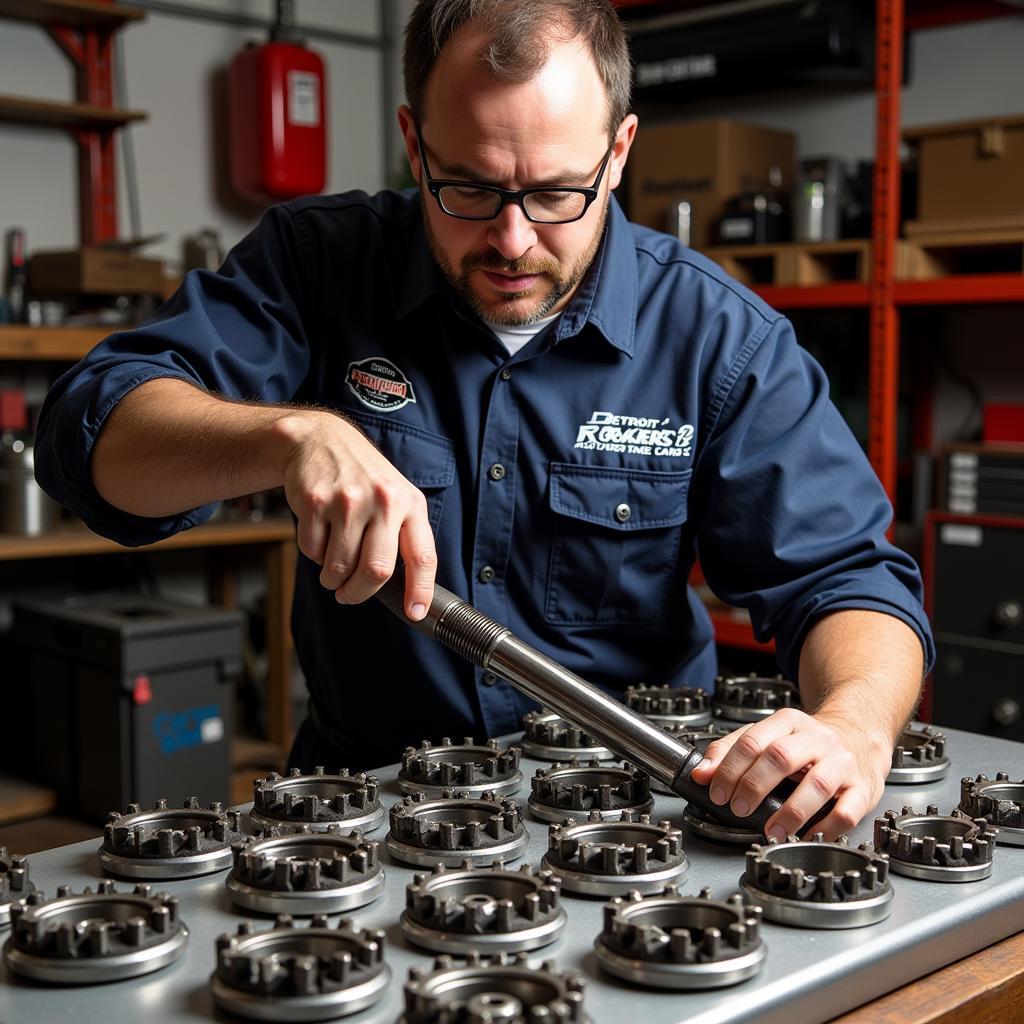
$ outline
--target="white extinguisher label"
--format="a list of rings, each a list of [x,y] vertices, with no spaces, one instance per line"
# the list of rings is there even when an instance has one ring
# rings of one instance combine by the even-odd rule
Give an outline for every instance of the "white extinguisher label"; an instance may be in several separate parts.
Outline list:
[[[287,75],[288,109],[288,122],[293,125],[317,127],[320,123],[321,109],[318,77],[312,73],[300,71],[289,71]]]

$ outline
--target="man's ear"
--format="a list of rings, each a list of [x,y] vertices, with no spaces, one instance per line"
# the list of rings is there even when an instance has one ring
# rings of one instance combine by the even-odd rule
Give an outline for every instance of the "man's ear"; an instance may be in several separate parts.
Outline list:
[[[638,125],[638,117],[630,112],[623,120],[616,135],[609,170],[609,191],[613,190],[620,184],[623,172]]]
[[[416,182],[420,182],[421,172],[415,121],[411,109],[404,104],[397,109],[397,116],[400,130],[402,134],[412,176]]]

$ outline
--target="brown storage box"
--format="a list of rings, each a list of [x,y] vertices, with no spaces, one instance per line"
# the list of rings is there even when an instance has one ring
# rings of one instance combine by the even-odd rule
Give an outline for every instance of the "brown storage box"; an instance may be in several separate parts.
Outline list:
[[[1021,218],[1024,214],[1024,115],[1011,117],[998,117],[908,129],[903,133],[904,141],[918,146],[919,181],[917,222],[943,222],[943,227],[953,231],[958,221],[968,221]]]
[[[663,231],[667,230],[669,205],[685,199],[691,203],[691,244],[695,249],[717,244],[716,225],[727,200],[745,190],[767,187],[772,166],[782,170],[781,190],[788,195],[794,187],[796,139],[794,133],[720,119],[695,122],[674,122],[640,126],[629,157],[629,208],[632,221]]]
[[[30,261],[30,289],[34,295],[121,294],[147,294],[162,295],[164,290],[163,260],[149,259],[112,249],[86,247],[73,250],[35,252]]]

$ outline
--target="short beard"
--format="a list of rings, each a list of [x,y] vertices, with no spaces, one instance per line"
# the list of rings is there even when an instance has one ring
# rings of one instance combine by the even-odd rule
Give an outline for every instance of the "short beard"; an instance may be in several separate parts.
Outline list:
[[[434,233],[429,218],[424,214],[423,221],[430,251],[445,277],[455,292],[478,317],[488,322],[504,326],[524,326],[543,320],[563,298],[575,291],[592,264],[601,243],[606,222],[608,205],[606,200],[600,207],[599,222],[585,249],[564,274],[561,263],[553,259],[531,260],[528,256],[512,261],[503,260],[494,249],[481,253],[471,253],[463,256],[457,273]],[[538,274],[552,281],[549,290],[534,309],[525,315],[514,313],[508,308],[486,306],[473,289],[470,280],[471,272],[477,268],[514,275]],[[504,299],[509,305],[526,297],[529,292],[513,292],[505,294]]]

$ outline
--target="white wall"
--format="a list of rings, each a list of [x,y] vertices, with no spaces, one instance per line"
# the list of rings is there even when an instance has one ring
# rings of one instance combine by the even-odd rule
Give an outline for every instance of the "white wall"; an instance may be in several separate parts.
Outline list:
[[[253,225],[256,213],[234,203],[218,186],[214,160],[223,123],[217,103],[216,83],[233,56],[250,40],[261,40],[261,31],[151,12],[143,23],[130,26],[121,34],[129,107],[149,111],[149,119],[131,129],[138,172],[142,232],[167,232],[169,238],[148,253],[178,259],[182,236],[207,225],[218,228],[229,247]],[[76,149],[69,137],[58,131],[0,124],[0,230],[12,225],[25,226],[31,248],[65,247],[77,244]],[[328,192],[357,188],[374,191],[386,184],[383,163],[383,61],[381,51],[314,38],[309,42],[323,57],[327,67],[330,135]],[[68,61],[40,27],[0,21],[0,92],[64,101],[73,98],[73,79]],[[365,35],[380,32],[378,0],[297,0],[298,23]],[[187,0],[193,5],[258,17],[271,17],[272,0]],[[120,150],[120,227],[122,235],[130,234]]]

